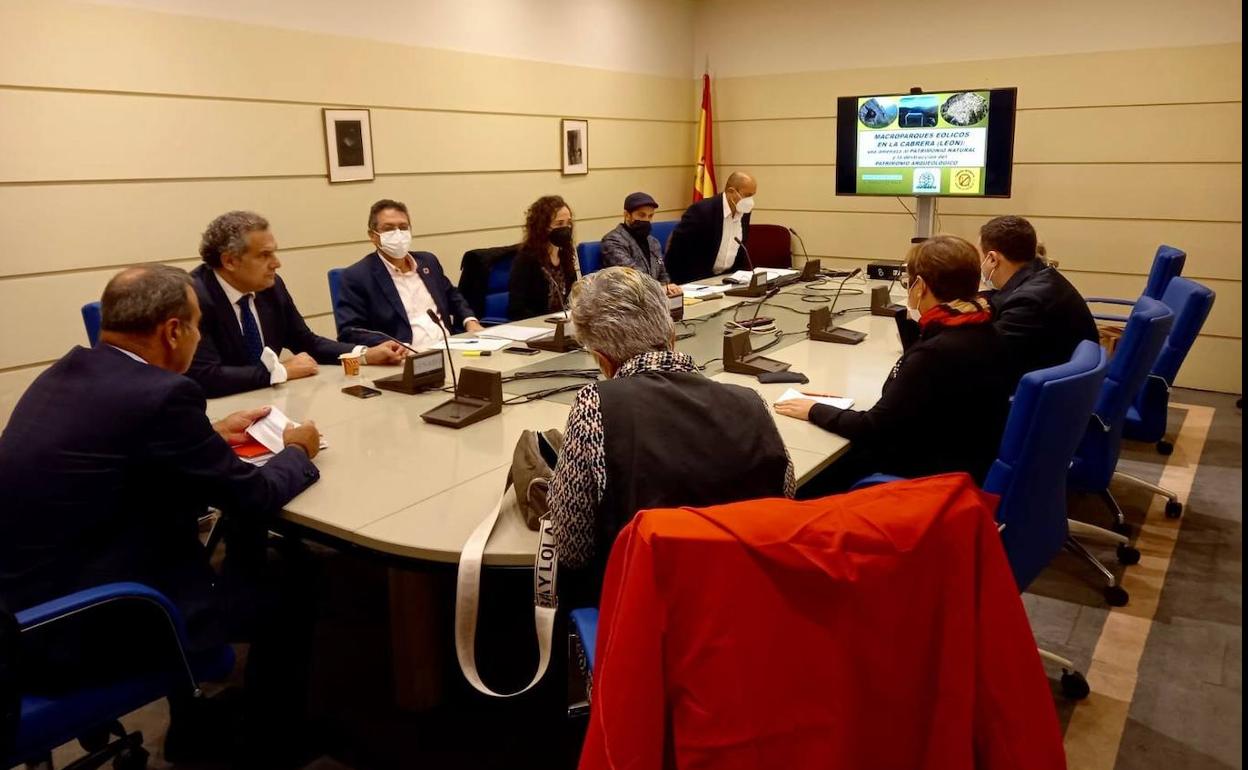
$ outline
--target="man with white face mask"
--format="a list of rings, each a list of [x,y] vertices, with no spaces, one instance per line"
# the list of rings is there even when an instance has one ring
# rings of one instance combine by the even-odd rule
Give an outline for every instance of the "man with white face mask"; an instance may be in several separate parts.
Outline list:
[[[474,332],[482,329],[469,304],[446,276],[436,256],[428,252],[412,252],[410,221],[407,207],[400,201],[383,199],[372,205],[369,216],[368,235],[376,250],[342,272],[340,290],[334,309],[340,341],[373,345],[386,339],[377,332],[399,339],[417,349],[440,347],[443,343],[442,333]],[[429,310],[435,311],[445,328],[441,328],[429,315]]]
[[[743,172],[733,172],[726,181],[723,193],[692,204],[685,212],[672,234],[665,259],[668,272],[673,282],[678,285],[751,267],[743,245],[747,238],[751,213],[758,184],[750,174]]]

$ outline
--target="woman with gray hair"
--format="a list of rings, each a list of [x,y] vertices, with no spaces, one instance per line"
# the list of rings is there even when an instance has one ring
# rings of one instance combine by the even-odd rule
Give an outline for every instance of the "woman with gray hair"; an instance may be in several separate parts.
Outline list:
[[[579,343],[593,355],[606,379],[582,388],[569,414],[562,453],[551,484],[549,505],[561,566],[582,574],[559,584],[566,601],[595,601],[608,555],[617,534],[639,510],[658,507],[705,506],[764,497],[793,496],[795,484],[792,465],[766,404],[756,392],[739,386],[718,383],[702,376],[691,356],[674,350],[675,335],[663,287],[654,279],[631,268],[610,267],[576,282],[569,305]],[[565,592],[571,582],[575,599]]]

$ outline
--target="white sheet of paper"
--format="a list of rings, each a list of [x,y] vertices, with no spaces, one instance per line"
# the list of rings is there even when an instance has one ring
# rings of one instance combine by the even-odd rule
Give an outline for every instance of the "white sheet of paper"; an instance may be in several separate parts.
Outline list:
[[[285,447],[283,436],[285,429],[289,426],[298,427],[300,424],[291,420],[275,406],[270,406],[270,411],[267,416],[253,423],[246,429],[246,433],[274,454],[282,451]],[[325,449],[328,445],[324,435],[322,434],[319,441],[319,449]],[[267,461],[269,456],[264,455],[248,461],[263,459]]]
[[[531,327],[512,324],[504,324],[504,325],[489,327],[482,331],[477,333],[477,338],[490,339],[498,339],[525,342],[546,336],[553,335],[553,325],[548,325],[544,327]],[[569,332],[565,324],[565,334]]]
[[[699,284],[695,283],[683,285],[682,289],[686,297],[697,299],[703,299],[717,297],[721,295],[732,287],[724,284],[715,285]]]
[[[848,409],[852,407],[854,402],[852,398],[818,397],[807,395],[794,388],[788,388],[776,401],[776,403],[798,399],[807,399],[812,400],[818,403],[833,406],[842,409]]]
[[[770,268],[756,268],[752,271],[746,270],[735,271],[730,277],[742,283],[748,285],[752,278],[753,274],[762,274],[765,280],[769,282],[781,277],[798,274],[797,270],[790,269]]]
[[[450,349],[454,351],[463,351],[482,350],[495,351],[500,350],[512,344],[512,341],[507,339],[498,339],[482,337],[475,338],[450,338],[449,343]]]

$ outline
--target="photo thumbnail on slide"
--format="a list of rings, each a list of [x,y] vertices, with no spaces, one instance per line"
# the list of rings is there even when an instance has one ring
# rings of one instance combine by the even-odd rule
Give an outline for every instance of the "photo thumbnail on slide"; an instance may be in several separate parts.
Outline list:
[[[969,91],[949,93],[864,97],[858,99],[857,193],[905,196],[918,195],[983,195],[987,153],[990,91]]]

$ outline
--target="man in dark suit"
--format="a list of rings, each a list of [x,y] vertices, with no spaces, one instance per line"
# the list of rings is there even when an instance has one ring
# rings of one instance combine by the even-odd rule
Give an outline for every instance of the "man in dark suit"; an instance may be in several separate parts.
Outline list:
[[[1066,278],[1039,256],[1036,232],[1026,219],[1014,215],[991,219],[980,229],[981,273],[984,281],[992,291],[987,295],[992,306],[995,327],[1005,340],[1010,356],[1015,381],[1028,372],[1068,362],[1077,344],[1083,340],[1098,341],[1099,333],[1086,301]]]
[[[747,237],[757,184],[752,176],[743,172],[733,172],[725,184],[723,193],[695,203],[688,207],[670,238],[665,259],[668,273],[675,284],[682,284],[749,268],[750,263],[743,244]]]
[[[373,204],[369,212],[368,235],[376,250],[342,271],[339,295],[333,310],[341,342],[359,344],[380,344],[388,335],[419,349],[439,347],[443,344],[442,333],[475,332],[483,328],[466,300],[446,276],[436,256],[430,252],[411,252],[411,225],[407,207],[400,201],[382,199]],[[428,310],[434,310],[442,321],[439,325],[429,317]]]
[[[200,384],[209,398],[265,387],[316,374],[318,364],[335,364],[341,354],[353,351],[362,354],[364,364],[393,364],[401,362],[405,351],[395,342],[384,342],[372,347],[354,346],[318,336],[309,329],[276,270],[282,265],[276,254],[277,244],[266,220],[253,212],[235,211],[218,216],[203,233],[199,252],[204,263],[192,272],[202,313],[201,330],[203,337],[187,375]],[[277,357],[284,348],[297,354],[284,362]]]
[[[264,671],[270,685],[288,690],[307,673],[288,668],[300,660],[298,649],[287,649],[290,632],[303,630],[309,648],[311,612],[292,619],[296,601],[264,601],[262,585],[218,578],[198,538],[198,520],[210,505],[223,509],[237,538],[228,543],[229,552],[260,549],[271,518],[291,499],[320,478],[311,460],[319,450],[319,435],[312,422],[285,430],[285,448],[260,468],[240,460],[228,444],[268,410],[237,413],[214,425],[206,418],[203,389],[185,376],[198,343],[200,312],[190,276],[180,269],[160,265],[125,269],[110,281],[102,296],[102,329],[98,346],[88,349],[77,347],[39,376],[21,398],[0,438],[0,600],[11,611],[88,587],[116,581],[138,581],[163,591],[184,613],[192,652],[211,649],[228,640],[252,639],[255,666],[278,663]],[[132,626],[110,612],[80,617],[74,634],[68,626],[48,627],[52,638],[23,642],[23,668],[44,684],[52,677],[73,686],[116,670],[147,667],[169,648],[160,628]],[[268,653],[264,644],[281,640],[281,654]],[[248,681],[256,675],[249,662]]]

